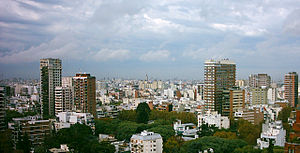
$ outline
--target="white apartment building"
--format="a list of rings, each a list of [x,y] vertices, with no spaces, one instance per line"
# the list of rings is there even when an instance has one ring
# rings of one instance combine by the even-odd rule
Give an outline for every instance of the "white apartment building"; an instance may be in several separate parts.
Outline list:
[[[275,121],[277,122],[267,123],[263,124],[262,128],[262,132],[260,138],[257,139],[257,144],[260,149],[267,148],[269,147],[269,143],[270,139],[271,139],[275,140],[273,142],[274,146],[279,146],[284,147],[286,134],[286,130],[284,130],[282,125],[282,121]]]
[[[204,114],[198,115],[198,127],[201,127],[202,124],[208,124],[210,126],[214,125],[219,128],[219,129],[224,128],[226,129],[230,127],[230,121],[228,117],[222,116],[215,111],[213,112],[208,111],[206,114]]]
[[[71,111],[73,108],[73,92],[72,87],[66,86],[68,87],[63,87],[57,86],[59,87],[55,87],[55,115],[56,115],[61,112]]]
[[[59,130],[60,129],[64,128],[68,128],[72,125],[77,123],[89,125],[90,127],[94,128],[94,118],[92,114],[88,113],[84,113],[68,112],[61,112],[56,115],[58,119],[58,122],[55,123],[55,129]]]
[[[139,134],[133,134],[130,140],[130,149],[131,153],[162,153],[163,149],[163,141],[161,135],[157,133],[151,132],[149,132],[145,130]]]

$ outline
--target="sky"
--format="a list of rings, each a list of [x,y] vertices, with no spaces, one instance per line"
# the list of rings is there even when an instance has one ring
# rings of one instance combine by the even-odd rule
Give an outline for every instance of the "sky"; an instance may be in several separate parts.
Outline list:
[[[300,0],[219,0],[149,0],[145,1],[137,0],[43,0],[36,1],[27,0],[1,0],[0,11],[0,78],[20,77],[25,78],[39,78],[39,59],[49,57],[62,59],[63,71],[63,76],[72,76],[77,72],[85,72],[90,73],[98,78],[110,77],[143,79],[147,73],[150,79],[190,79],[203,80],[204,61],[208,59],[219,59],[228,58],[236,62],[237,68],[237,79],[246,79],[251,73],[268,73],[275,80],[282,80],[285,73],[292,71],[300,73]]]

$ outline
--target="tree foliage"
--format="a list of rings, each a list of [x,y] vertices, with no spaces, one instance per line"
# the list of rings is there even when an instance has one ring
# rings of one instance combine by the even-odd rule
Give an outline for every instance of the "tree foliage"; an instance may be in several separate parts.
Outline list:
[[[197,118],[195,114],[187,112],[172,112],[164,111],[152,110],[150,114],[150,120],[155,120],[159,119],[166,120],[173,122],[174,122],[178,119],[182,121],[182,123],[192,123],[197,124]]]
[[[234,153],[259,153],[263,152],[259,149],[256,149],[252,146],[250,145],[246,145],[248,146],[245,146],[241,148],[236,148],[234,151]]]
[[[227,131],[234,132],[235,132],[239,139],[241,139],[247,142],[248,142],[249,145],[256,145],[256,139],[260,137],[261,129],[261,124],[257,125],[252,124],[249,122],[245,120],[241,119],[237,120],[231,120],[231,126],[229,130]]]
[[[203,151],[208,149],[211,148],[215,151],[213,152],[222,153],[226,153],[233,152],[235,149],[240,148],[241,148],[247,145],[248,144],[244,141],[239,139],[228,140],[230,139],[225,139],[217,137],[210,136],[206,136],[201,138],[187,142],[180,148],[180,152],[197,153],[200,151]]]
[[[171,136],[175,136],[175,132],[172,126],[170,125],[159,125],[157,126],[149,129],[147,130],[153,132],[158,133],[163,137],[163,141],[166,142]]]
[[[201,137],[208,136],[212,136],[216,133],[215,132],[219,130],[215,125],[210,126],[207,124],[202,124],[200,127],[200,132],[199,130],[198,135]]]
[[[46,137],[44,144],[40,147],[36,149],[40,152],[47,152],[48,149],[53,148],[59,148],[61,143],[62,144],[67,144],[69,148],[70,149],[75,151],[73,152],[96,153],[101,153],[103,152],[112,153],[115,151],[114,146],[107,143],[99,143],[97,139],[97,136],[94,136],[92,131],[90,127],[82,124],[76,124],[69,127],[71,128],[62,129],[56,133],[50,136]]]
[[[147,103],[143,102],[145,103],[140,103],[137,108],[136,111],[136,122],[139,123],[144,123],[146,124],[149,120],[150,113],[151,111]]]
[[[231,139],[237,139],[236,133],[228,131],[229,132],[225,131],[218,131],[216,132],[215,132],[213,136],[215,136],[220,138]]]
[[[177,136],[173,136],[171,137],[165,142],[164,147],[164,152],[169,153],[174,153],[178,152],[184,143],[184,141],[181,137]]]
[[[0,133],[0,153],[7,153],[12,152],[13,147],[12,144],[11,136],[11,132],[10,130],[6,130]]]
[[[287,123],[288,121],[288,119],[290,116],[292,109],[291,107],[286,107],[284,108],[279,112],[278,117],[277,119],[280,120],[282,120],[283,123]]]

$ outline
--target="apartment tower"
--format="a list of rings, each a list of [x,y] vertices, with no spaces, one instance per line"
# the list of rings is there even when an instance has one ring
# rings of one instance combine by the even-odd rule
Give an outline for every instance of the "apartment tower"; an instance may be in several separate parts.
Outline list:
[[[236,79],[236,65],[234,62],[227,59],[222,59],[224,60],[209,60],[205,61],[204,72],[204,90],[205,110],[208,111],[218,111],[218,113],[222,113],[222,96],[223,90],[230,89],[228,88],[234,87]]]
[[[41,80],[40,89],[41,96],[42,114],[43,118],[46,118],[55,115],[55,87],[60,86],[61,86],[61,75],[62,69],[61,60],[59,59],[48,58],[46,59],[41,59],[40,62],[40,82]]]
[[[74,105],[75,109],[77,112],[86,113],[90,113],[94,115],[94,117],[97,117],[96,112],[96,79],[95,77],[90,75],[91,74],[82,74],[80,73],[73,77],[74,85]]]
[[[55,115],[56,115],[61,112],[72,111],[74,107],[73,108],[74,95],[73,78],[74,77],[62,77],[62,86],[59,86],[55,87]]]
[[[233,118],[235,112],[236,112],[241,109],[245,108],[245,90],[241,89],[238,87],[234,87],[232,88],[227,89],[229,90],[224,90],[223,93],[222,112],[222,116],[227,116],[231,118]]]
[[[290,72],[286,74],[285,73],[284,86],[284,98],[289,101],[290,106],[295,107],[297,107],[298,101],[298,74],[295,72]]]
[[[251,74],[249,77],[249,86],[251,87],[258,88],[256,87],[261,87],[265,86],[265,87],[269,88],[271,84],[271,77],[269,75],[265,74]]]

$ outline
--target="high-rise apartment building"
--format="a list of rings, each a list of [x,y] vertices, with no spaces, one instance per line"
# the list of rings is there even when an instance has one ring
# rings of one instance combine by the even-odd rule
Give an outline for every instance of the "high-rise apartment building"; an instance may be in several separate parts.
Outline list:
[[[245,90],[235,87],[233,88],[229,88],[228,90],[224,90],[223,93],[222,111],[222,116],[228,116],[232,118],[234,115],[234,113],[241,109],[245,108]]]
[[[61,77],[62,69],[61,60],[59,59],[48,58],[46,59],[41,59],[40,62],[40,84],[41,101],[42,109],[42,115],[45,119],[45,117],[53,116],[55,113],[55,87],[60,86],[61,86]]]
[[[269,75],[265,74],[251,74],[249,77],[249,86],[251,87],[258,88],[256,87],[261,87],[265,86],[265,87],[269,88],[271,84],[271,77]]]
[[[97,117],[96,112],[96,79],[95,77],[90,75],[91,74],[77,74],[75,75],[77,76],[73,77],[74,85],[74,109],[78,112],[86,113],[90,113],[94,115],[94,117]]]
[[[5,122],[5,116],[6,114],[5,110],[6,100],[5,87],[0,87],[0,132],[4,131],[6,127]]]
[[[205,110],[216,111],[220,113],[222,113],[222,96],[223,90],[230,89],[228,88],[234,87],[236,79],[236,65],[234,62],[227,59],[223,59],[225,60],[219,60],[217,61],[213,60],[209,60],[205,61],[204,74],[204,94],[205,106]]]
[[[55,115],[56,115],[61,112],[72,111],[73,105],[73,91],[71,87],[63,87],[57,86],[59,87],[55,87]]]
[[[290,72],[286,74],[285,73],[284,86],[284,98],[289,101],[290,106],[295,107],[297,106],[298,102],[298,74],[295,72]]]
[[[74,94],[73,77],[62,77],[62,86],[59,86],[55,87],[55,113],[56,115],[61,112],[70,111],[72,111],[73,110]]]

